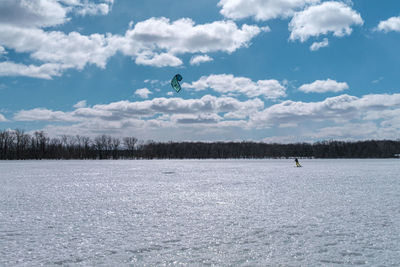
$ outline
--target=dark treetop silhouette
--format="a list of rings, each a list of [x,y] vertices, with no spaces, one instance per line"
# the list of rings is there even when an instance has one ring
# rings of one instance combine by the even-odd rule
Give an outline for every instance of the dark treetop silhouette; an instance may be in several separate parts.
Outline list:
[[[6,160],[21,159],[178,159],[233,158],[289,158],[294,157],[302,158],[306,157],[323,158],[387,158],[396,157],[400,152],[400,140],[392,141],[388,140],[376,141],[372,140],[355,142],[329,141],[317,142],[312,144],[308,143],[280,144],[275,143],[251,142],[170,142],[165,143],[152,141],[139,141],[134,137],[117,138],[106,135],[100,135],[94,138],[77,135],[73,136],[64,135],[60,137],[50,138],[42,131],[37,131],[32,134],[27,134],[21,129],[0,131],[0,159]]]

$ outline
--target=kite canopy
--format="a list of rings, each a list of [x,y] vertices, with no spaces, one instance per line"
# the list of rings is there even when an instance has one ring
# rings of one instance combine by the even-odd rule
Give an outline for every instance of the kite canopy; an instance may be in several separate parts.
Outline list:
[[[181,89],[181,85],[180,87],[179,81],[183,80],[182,79],[182,76],[180,74],[176,74],[171,81],[171,85],[176,92],[179,92]]]

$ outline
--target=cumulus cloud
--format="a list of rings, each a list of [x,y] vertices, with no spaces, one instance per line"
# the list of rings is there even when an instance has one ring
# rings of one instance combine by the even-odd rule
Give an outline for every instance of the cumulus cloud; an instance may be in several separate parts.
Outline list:
[[[157,115],[167,115],[186,114],[197,115],[240,112],[242,116],[240,117],[248,116],[250,113],[263,108],[263,103],[260,99],[255,99],[242,102],[231,97],[217,97],[206,95],[199,99],[165,98],[156,98],[149,100],[132,102],[128,101],[121,101],[108,104],[95,105],[92,107],[80,107],[71,112],[53,111],[47,109],[39,108],[28,110],[23,110],[15,114],[14,119],[19,121],[44,120],[54,121],[55,120],[66,120],[64,121],[93,119],[95,118],[106,120],[120,120],[132,118],[148,118]]]
[[[339,97],[328,98],[320,102],[297,102],[289,100],[272,106],[257,114],[252,117],[252,122],[255,126],[262,127],[271,126],[281,124],[298,123],[309,120],[330,120],[341,117],[340,116],[349,109],[342,107],[356,100],[358,98],[348,95],[337,96]]]
[[[131,29],[129,29],[123,37],[115,38],[118,42],[119,48],[125,55],[129,55],[135,58],[138,64],[144,64],[160,66],[176,66],[182,64],[177,55],[188,53],[203,53],[220,51],[228,53],[231,53],[242,47],[248,46],[251,39],[264,30],[257,26],[243,25],[240,29],[233,21],[216,21],[212,23],[197,25],[191,19],[185,18],[177,20],[173,22],[166,18],[151,18],[138,23]]]
[[[219,0],[218,6],[222,7],[220,13],[226,17],[232,19],[243,19],[248,17],[252,17],[256,20],[261,21],[265,21],[270,19],[274,19],[279,17],[284,18],[292,16],[295,11],[303,8],[308,5],[313,4],[319,3],[321,0],[251,0],[253,1],[245,0]]]
[[[32,65],[17,64],[12,62],[6,62],[0,62],[0,76],[22,76],[36,78],[46,79],[50,79],[54,76],[60,76],[63,69],[65,69],[61,65],[57,64],[53,64],[49,63],[38,66]]]
[[[55,63],[60,64],[65,68],[72,68],[81,69],[87,64],[94,64],[99,67],[104,68],[109,57],[113,55],[117,51],[117,47],[112,42],[111,37],[98,34],[93,34],[88,36],[82,35],[76,32],[72,32],[68,34],[54,31],[50,32],[46,32],[41,29],[35,29],[15,27],[14,26],[0,25],[0,44],[12,49],[19,53],[30,53],[31,58],[47,63]]]
[[[384,81],[384,77],[380,76],[382,77],[379,77],[378,79],[371,81],[371,83],[376,84],[380,83],[383,79]]]
[[[160,81],[158,80],[151,79],[148,79],[144,80],[144,83],[149,83],[153,85],[154,84],[160,83]]]
[[[339,96],[328,98],[319,102],[303,102],[287,101],[271,106],[251,117],[251,124],[255,127],[270,127],[274,125],[293,123],[314,122],[326,122],[331,121],[339,123],[348,122],[352,120],[375,120],[383,118],[381,112],[400,108],[400,94],[395,94],[367,95],[360,98],[344,94]]]
[[[201,53],[221,51],[231,53],[242,47],[247,47],[253,37],[266,30],[262,27],[246,25],[239,27],[232,21],[216,21],[212,23],[196,25],[191,19],[185,18],[174,21],[164,18],[151,18],[130,26],[124,35],[102,34],[96,33],[89,35],[83,35],[77,32],[66,33],[59,31],[49,31],[44,28],[62,24],[71,19],[70,14],[86,15],[107,14],[112,6],[114,0],[102,0],[96,1],[77,0],[4,0],[0,8],[0,53],[5,54],[5,48],[19,53],[28,53],[31,58],[43,64],[27,65],[11,62],[4,63],[11,69],[0,72],[8,76],[14,75],[48,79],[52,77],[61,75],[64,70],[73,68],[81,70],[89,63],[105,69],[108,59],[118,52],[131,57],[137,64],[161,67],[170,66],[174,67],[184,64],[178,55],[189,53]],[[194,61],[198,63],[209,59],[203,57]]]
[[[0,116],[0,122],[6,122],[7,120],[1,113]]]
[[[192,57],[190,61],[190,64],[193,65],[200,65],[202,63],[213,61],[213,58],[212,58],[207,55],[198,55],[193,57]]]
[[[94,2],[85,0],[2,0],[0,8],[0,24],[5,24],[23,27],[27,27],[31,28],[38,27],[40,28],[45,27],[55,26],[63,24],[69,20],[68,13],[76,13],[82,15],[95,15],[99,14],[106,15],[110,11],[113,1],[108,0]]]
[[[159,67],[165,67],[169,66],[172,67],[176,67],[181,65],[184,63],[179,58],[171,54],[165,53],[158,54],[150,51],[146,51],[138,54],[135,61],[137,65],[143,65]]]
[[[54,26],[65,23],[68,20],[67,15],[68,10],[58,1],[46,0],[2,0],[0,8],[0,24],[4,24],[15,25],[23,27],[41,27]]]
[[[72,107],[77,108],[83,108],[87,106],[87,101],[85,100],[83,100],[78,102]]]
[[[345,82],[338,82],[334,80],[328,79],[326,80],[317,80],[310,84],[305,84],[299,87],[299,90],[304,92],[307,93],[317,93],[336,92],[340,92],[348,89],[349,87],[347,83]]]
[[[68,122],[77,121],[71,114],[60,111],[54,111],[44,108],[34,108],[36,109],[26,110],[22,110],[17,113],[13,116],[16,121],[63,121]]]
[[[152,103],[155,107],[148,107],[149,113],[137,115],[133,110],[125,110],[124,105],[129,103],[118,103],[111,106],[107,106],[92,108],[86,108],[85,113],[80,109],[68,112],[64,112],[65,120],[59,123],[60,113],[55,119],[54,116],[57,111],[47,111],[48,114],[41,114],[41,116],[35,116],[36,120],[47,121],[49,124],[41,129],[45,131],[51,136],[58,135],[61,133],[71,135],[81,135],[94,136],[102,133],[120,136],[134,136],[141,139],[170,140],[211,140],[220,139],[216,135],[222,136],[226,138],[237,136],[246,124],[245,120],[227,120],[222,117],[223,111],[229,107],[224,107],[227,103],[217,103],[221,100],[211,98],[207,99],[186,102],[182,99],[174,101],[177,103],[184,101],[180,104],[192,106],[196,108],[192,110],[186,110],[176,109],[184,112],[161,112],[154,110],[160,104],[152,101],[144,104],[147,105]],[[33,118],[28,113],[15,114],[15,118],[22,120],[26,119],[30,120]],[[207,101],[207,107],[197,107],[195,106]],[[72,122],[67,119],[71,117],[77,120]],[[245,103],[233,100],[233,104],[241,103]],[[89,114],[90,112],[92,116],[83,116],[83,113]],[[250,106],[255,106],[249,103],[244,104]],[[46,119],[53,119],[51,122]],[[150,115],[153,111],[155,115]],[[223,102],[230,101],[226,99]],[[215,106],[209,106],[210,103]]]
[[[104,3],[96,3],[84,1],[80,1],[74,5],[73,6],[73,10],[78,14],[83,16],[88,15],[106,15],[110,12],[113,2],[113,0],[106,0],[102,2]]]
[[[90,107],[77,107],[71,111],[55,111],[44,108],[37,108],[29,110],[22,110],[14,114],[14,121],[42,121],[50,124],[43,129],[52,134],[67,134],[96,135],[100,132],[119,135],[127,134],[145,138],[159,137],[161,141],[168,137],[187,136],[204,138],[205,132],[216,131],[220,129],[227,129],[221,131],[229,136],[233,126],[237,129],[246,127],[246,121],[251,115],[264,108],[264,103],[258,99],[240,101],[231,97],[218,97],[207,95],[199,99],[165,98],[155,98],[151,100],[135,101],[136,102],[122,101]],[[204,128],[204,123],[211,127]],[[232,116],[224,116],[229,113]],[[67,122],[69,127],[64,126]]]
[[[376,30],[384,32],[388,32],[393,31],[400,32],[400,17],[392,17],[387,20],[383,21],[380,22],[376,28]]]
[[[254,83],[251,79],[243,77],[236,77],[230,74],[222,74],[218,75],[203,76],[197,81],[190,83],[192,84],[184,83],[183,82],[182,87],[195,89],[196,91],[200,91],[209,88],[213,90],[222,94],[241,94],[245,95],[249,97],[257,97],[261,96],[268,99],[275,99],[287,96],[286,95],[286,89],[279,81],[275,80],[260,80]]]
[[[400,120],[398,115],[400,110],[400,94],[383,94],[379,95],[367,95],[360,97],[345,95],[327,98],[318,102],[286,101],[264,108],[264,102],[259,99],[240,101],[231,97],[218,97],[207,95],[199,99],[163,98],[131,102],[127,101],[122,101],[88,107],[78,108],[67,112],[50,110],[45,108],[37,108],[30,110],[22,110],[13,115],[15,121],[45,121],[50,124],[43,129],[52,134],[67,134],[96,135],[101,132],[116,135],[134,135],[140,138],[162,140],[172,139],[177,140],[198,140],[206,138],[217,139],[222,136],[227,140],[237,138],[243,138],[244,134],[254,134],[254,130],[274,128],[274,132],[281,132],[290,133],[292,126],[302,133],[295,140],[307,138],[311,140],[330,138],[349,138],[362,139],[367,137],[386,138],[397,138],[400,127]]]
[[[141,88],[143,89],[137,89],[135,92],[135,94],[141,97],[142,98],[148,98],[151,93],[152,95],[152,93],[149,89],[145,88]]]
[[[223,118],[216,114],[201,114],[195,115],[182,114],[178,115],[175,115],[171,116],[171,120],[177,123],[178,124],[206,124],[217,123],[222,120],[222,119]]]
[[[315,42],[310,46],[310,50],[312,51],[316,51],[320,49],[320,48],[327,47],[329,44],[329,42],[327,38],[324,38],[323,41],[319,42]]]
[[[365,139],[366,136],[373,137],[371,136],[376,136],[377,132],[379,132],[379,128],[377,127],[376,123],[372,122],[365,122],[360,123],[347,123],[343,125],[327,127],[322,128],[317,130],[316,133],[309,134],[310,137],[318,139],[347,139],[351,136],[351,139]]]
[[[334,36],[339,37],[352,34],[352,25],[363,25],[363,21],[359,13],[353,10],[352,8],[341,2],[329,1],[313,6],[311,6],[302,11],[295,13],[289,25],[289,29],[291,33],[290,40],[299,40],[303,42],[307,41],[310,37],[316,37],[320,35],[325,35],[332,32]]]
[[[8,54],[7,53],[7,52],[3,46],[0,46],[0,56]]]
[[[398,109],[382,110],[379,112],[373,112],[375,111],[370,112],[366,115],[366,119],[372,120],[376,120],[383,119],[381,123],[382,126],[396,129],[400,129],[400,119],[398,115],[400,114],[400,108]]]
[[[178,56],[182,54],[191,53],[222,52],[231,53],[242,47],[248,46],[252,38],[266,30],[257,26],[243,25],[240,29],[233,21],[217,21],[212,23],[197,25],[190,19],[182,19],[172,22],[165,18],[151,18],[138,23],[132,28],[127,30],[125,35],[99,34],[83,35],[77,32],[65,33],[58,31],[48,31],[38,28],[21,27],[17,25],[0,23],[0,46],[11,49],[19,53],[28,53],[31,58],[43,62],[47,67],[47,63],[59,64],[58,72],[50,73],[42,76],[38,75],[29,77],[41,78],[60,74],[64,70],[72,68],[81,70],[89,63],[105,69],[108,59],[119,51],[123,54],[131,57],[137,64],[161,67],[171,66],[175,67],[184,64]],[[198,62],[206,58],[198,58]]]

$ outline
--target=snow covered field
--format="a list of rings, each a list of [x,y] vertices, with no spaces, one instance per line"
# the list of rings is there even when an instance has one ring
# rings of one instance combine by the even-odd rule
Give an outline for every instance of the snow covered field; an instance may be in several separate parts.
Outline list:
[[[394,266],[400,266],[400,160],[392,159],[358,160],[299,160],[304,168],[295,168],[293,160],[193,160],[111,161],[0,161],[0,266],[36,266],[40,265],[99,266],[149,265],[176,264],[199,265],[203,264],[277,266],[299,265],[308,266],[341,264],[345,265],[356,264]]]

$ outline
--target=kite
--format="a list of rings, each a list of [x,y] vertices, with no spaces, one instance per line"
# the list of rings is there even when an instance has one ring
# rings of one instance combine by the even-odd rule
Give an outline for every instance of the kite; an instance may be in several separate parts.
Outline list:
[[[177,92],[179,92],[181,89],[181,87],[179,83],[182,79],[182,76],[180,74],[176,74],[171,81],[171,85],[173,89]]]

